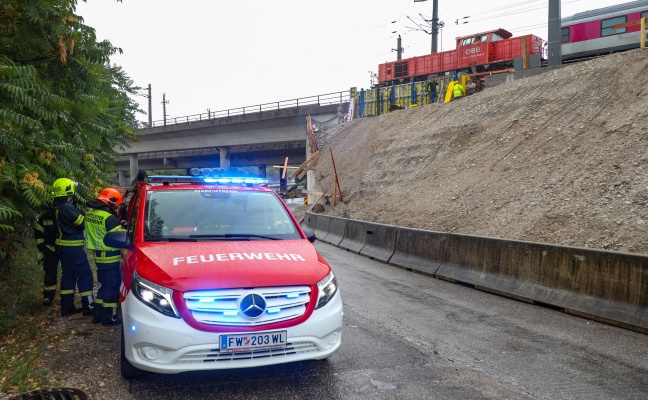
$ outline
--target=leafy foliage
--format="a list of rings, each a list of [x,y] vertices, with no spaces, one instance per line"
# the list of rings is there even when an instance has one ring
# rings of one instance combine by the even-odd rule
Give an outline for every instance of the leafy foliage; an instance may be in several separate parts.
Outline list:
[[[114,160],[119,154],[112,149],[125,145],[127,139],[133,139],[134,113],[138,111],[136,105],[130,98],[138,89],[119,66],[110,65],[110,57],[121,50],[112,46],[109,41],[97,42],[94,29],[83,24],[83,18],[75,14],[77,0],[4,0],[0,6],[0,260],[7,243],[7,234],[18,227],[28,226],[51,200],[51,185],[58,177],[66,177],[76,181],[79,200],[83,197],[90,198],[110,183]]]

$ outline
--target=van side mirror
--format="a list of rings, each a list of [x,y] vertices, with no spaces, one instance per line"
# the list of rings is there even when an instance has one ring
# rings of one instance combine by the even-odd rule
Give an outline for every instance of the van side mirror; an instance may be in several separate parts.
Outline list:
[[[309,228],[304,228],[303,230],[308,240],[312,243],[314,243],[316,239],[316,237],[314,231]]]

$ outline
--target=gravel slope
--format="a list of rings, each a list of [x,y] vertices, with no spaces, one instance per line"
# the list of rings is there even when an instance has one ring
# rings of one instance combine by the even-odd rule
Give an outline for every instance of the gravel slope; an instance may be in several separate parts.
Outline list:
[[[328,145],[332,148],[344,203],[335,207],[327,204],[326,213],[355,219],[444,232],[454,232],[510,239],[647,254],[646,225],[648,213],[648,88],[644,83],[648,72],[648,50],[638,49],[567,66],[533,77],[497,86],[454,103],[428,105],[347,123],[343,128],[323,129],[318,140],[322,156],[317,160],[316,175],[328,193],[333,193],[333,171]]]

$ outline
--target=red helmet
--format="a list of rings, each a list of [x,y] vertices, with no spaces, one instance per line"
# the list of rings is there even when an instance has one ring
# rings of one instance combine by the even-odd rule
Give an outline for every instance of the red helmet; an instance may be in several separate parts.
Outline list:
[[[102,190],[96,200],[100,200],[112,209],[116,208],[120,204],[123,202],[122,195],[116,189],[110,188],[106,188]]]

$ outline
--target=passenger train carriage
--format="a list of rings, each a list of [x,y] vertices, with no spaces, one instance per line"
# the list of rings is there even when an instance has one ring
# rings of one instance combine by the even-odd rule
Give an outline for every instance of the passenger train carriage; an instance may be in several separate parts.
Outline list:
[[[616,27],[624,24],[638,21],[642,18],[648,18],[648,0],[641,0],[578,13],[572,16],[566,17],[561,20],[562,30],[562,51],[563,61],[626,50],[639,47],[640,37],[640,27],[639,23],[630,26]]]

